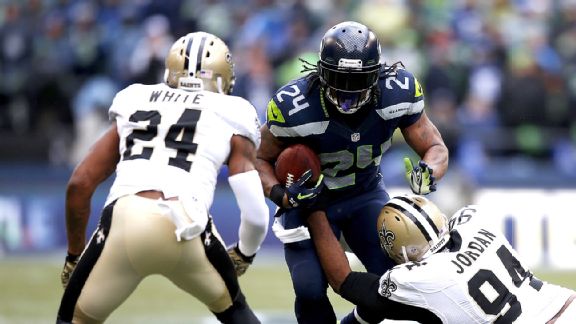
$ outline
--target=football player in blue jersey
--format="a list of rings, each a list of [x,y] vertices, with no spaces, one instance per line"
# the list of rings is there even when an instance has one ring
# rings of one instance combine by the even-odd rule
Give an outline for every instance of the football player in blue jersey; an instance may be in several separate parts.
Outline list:
[[[336,317],[327,295],[328,283],[320,264],[306,225],[305,216],[316,208],[325,210],[333,230],[338,238],[342,236],[369,272],[381,275],[395,264],[380,248],[378,235],[372,230],[383,205],[390,199],[381,180],[380,163],[382,155],[390,147],[394,131],[399,128],[406,141],[422,160],[413,166],[411,159],[405,159],[406,176],[415,194],[428,194],[436,189],[436,183],[444,174],[448,166],[448,151],[437,129],[425,114],[422,88],[414,76],[403,68],[401,63],[390,65],[380,63],[381,50],[378,39],[370,29],[358,22],[342,22],[328,30],[321,41],[319,59],[316,65],[304,62],[310,73],[281,87],[269,102],[267,110],[267,123],[261,127],[262,142],[258,152],[257,166],[266,195],[280,207],[272,230],[284,244],[285,256],[295,291],[295,313],[299,323],[336,323]],[[307,173],[287,189],[280,185],[274,174],[274,162],[283,148],[294,143],[304,143],[318,153],[322,167],[322,176],[319,181],[309,186],[306,180],[311,176]]]

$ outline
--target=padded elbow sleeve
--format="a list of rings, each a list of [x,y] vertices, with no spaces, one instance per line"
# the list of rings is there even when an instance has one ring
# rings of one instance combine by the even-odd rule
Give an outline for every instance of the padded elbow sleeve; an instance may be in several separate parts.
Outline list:
[[[256,253],[265,237],[268,229],[269,217],[269,212],[258,173],[256,170],[240,173],[229,177],[228,180],[235,196],[241,212],[241,221],[239,229],[239,249],[245,255],[250,256]]]
[[[388,300],[378,294],[379,276],[369,273],[351,272],[342,284],[340,288],[340,293],[342,297],[356,305],[360,309],[362,309],[362,319],[371,323],[374,322],[380,322],[383,318],[382,313],[388,309],[387,304]],[[374,321],[375,317],[379,320]]]

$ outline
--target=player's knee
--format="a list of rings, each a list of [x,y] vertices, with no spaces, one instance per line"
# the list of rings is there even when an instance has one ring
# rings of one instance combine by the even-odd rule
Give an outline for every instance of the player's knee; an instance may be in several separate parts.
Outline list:
[[[208,302],[206,302],[206,307],[207,305],[208,309],[215,313],[219,313],[223,312],[227,309],[233,305],[232,300],[228,292],[225,293],[215,300]]]
[[[77,306],[74,311],[74,315],[72,323],[77,324],[95,324],[104,323],[105,319],[99,320],[100,319],[95,319],[94,317],[89,315],[85,312],[79,307]]]
[[[321,269],[317,269],[314,263],[308,262],[304,262],[293,268],[292,269],[292,278],[295,294],[300,298],[307,300],[317,300],[326,296],[328,284]]]

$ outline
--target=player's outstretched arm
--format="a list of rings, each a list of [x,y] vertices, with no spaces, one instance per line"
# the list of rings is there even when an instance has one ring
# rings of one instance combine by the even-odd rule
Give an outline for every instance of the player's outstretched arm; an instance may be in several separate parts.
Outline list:
[[[66,218],[68,241],[68,253],[75,255],[80,255],[85,246],[85,233],[90,211],[90,206],[91,198],[97,186],[108,178],[115,170],[116,165],[119,160],[119,138],[115,122],[104,135],[93,145],[88,153],[80,163],[75,168],[67,185],[66,198]]]
[[[81,162],[77,165],[72,174],[67,185],[66,196],[66,223],[68,246],[68,253],[63,271],[61,277],[62,284],[66,286],[70,275],[74,269],[78,258],[85,246],[86,240],[86,229],[90,213],[91,198],[98,185],[108,178],[114,171],[119,159],[119,137],[115,122],[104,135],[93,145],[88,153]]]
[[[424,112],[417,122],[401,130],[406,141],[413,150],[420,156],[421,160],[414,167],[410,161],[404,161],[407,171],[407,178],[413,191],[418,194],[425,194],[435,190],[435,182],[441,179],[447,171],[449,159],[449,153],[440,133],[436,127],[429,119]]]
[[[243,275],[252,262],[256,253],[259,249],[267,233],[269,217],[269,212],[262,189],[259,175],[255,168],[256,154],[255,144],[248,139],[238,135],[234,135],[231,140],[231,151],[228,163],[229,171],[229,176],[228,180],[235,196],[241,212],[241,220],[238,233],[239,237],[239,241],[228,248],[228,253],[234,264],[236,272],[238,276]]]
[[[340,293],[340,287],[345,280],[347,276],[352,272],[346,256],[331,228],[324,211],[314,211],[308,218],[309,229],[321,264],[330,285],[336,293]]]

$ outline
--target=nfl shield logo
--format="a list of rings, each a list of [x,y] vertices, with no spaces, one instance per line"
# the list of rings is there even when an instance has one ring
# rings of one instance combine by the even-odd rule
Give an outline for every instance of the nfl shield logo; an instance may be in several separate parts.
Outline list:
[[[352,143],[353,142],[358,142],[360,139],[360,133],[353,133],[351,136]]]

